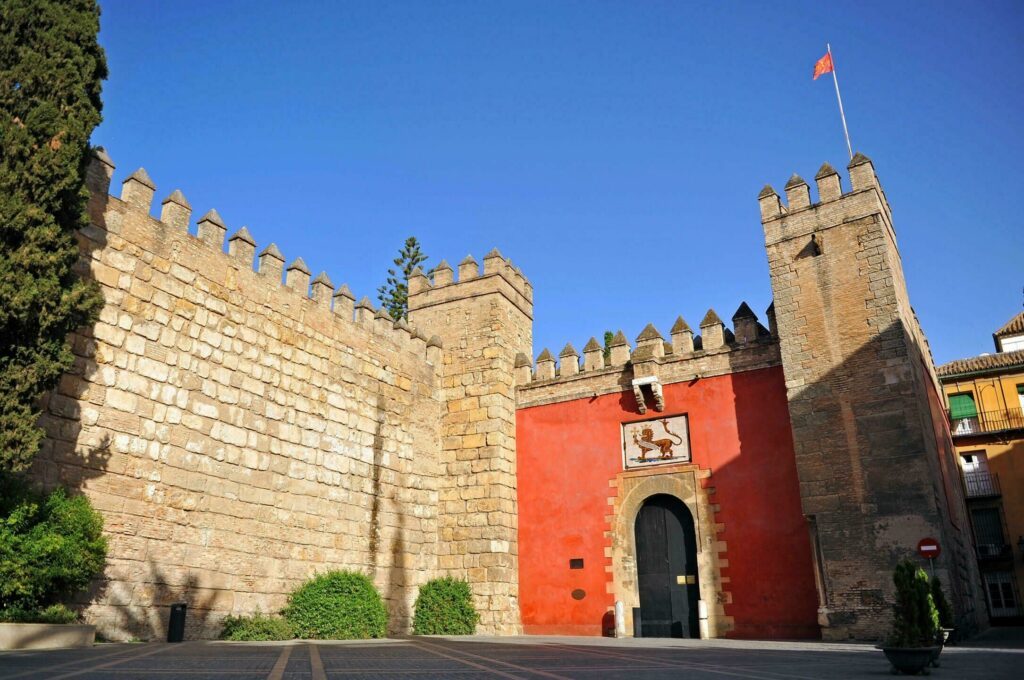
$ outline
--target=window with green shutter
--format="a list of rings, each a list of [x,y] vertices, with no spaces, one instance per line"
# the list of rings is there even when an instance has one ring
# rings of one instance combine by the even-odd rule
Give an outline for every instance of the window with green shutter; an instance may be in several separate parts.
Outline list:
[[[963,419],[976,417],[978,413],[972,393],[960,393],[949,396],[950,413],[951,419]]]

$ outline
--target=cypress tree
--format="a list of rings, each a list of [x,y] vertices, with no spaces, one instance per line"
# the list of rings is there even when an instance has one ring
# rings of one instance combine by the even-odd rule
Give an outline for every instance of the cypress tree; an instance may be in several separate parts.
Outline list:
[[[397,268],[388,269],[387,283],[378,289],[378,298],[384,308],[395,320],[408,318],[408,280],[414,270],[421,264],[427,260],[428,256],[422,253],[418,241],[415,237],[408,237],[405,242],[398,257],[392,261]]]
[[[38,450],[42,434],[37,425],[39,396],[54,386],[73,361],[68,334],[92,320],[103,302],[96,286],[82,281],[72,269],[79,257],[74,231],[88,224],[85,176],[90,154],[89,138],[101,118],[101,81],[108,75],[104,53],[97,40],[100,12],[95,0],[3,0],[0,4],[0,274],[0,471],[25,470]]]

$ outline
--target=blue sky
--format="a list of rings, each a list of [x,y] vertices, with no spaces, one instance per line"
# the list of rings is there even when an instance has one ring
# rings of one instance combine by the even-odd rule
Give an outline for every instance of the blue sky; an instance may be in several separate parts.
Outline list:
[[[992,350],[991,332],[1022,308],[1024,281],[1024,4],[1018,2],[694,3],[672,2],[150,2],[104,1],[101,37],[112,73],[104,88],[104,122],[93,135],[117,163],[114,185],[143,165],[157,184],[157,201],[181,187],[198,216],[213,206],[233,231],[246,224],[261,248],[273,240],[289,261],[301,255],[310,267],[372,299],[405,236],[416,235],[435,264],[498,248],[522,268],[535,287],[535,354],[620,328],[632,340],[649,321],[665,334],[680,313],[695,327],[710,306],[727,320],[744,299],[762,317],[771,295],[756,196],[766,181],[780,190],[793,171],[810,180],[824,160],[845,171],[847,157],[831,79],[810,80],[813,65],[831,40],[854,147],[872,158],[890,200],[911,297],[939,362]]]

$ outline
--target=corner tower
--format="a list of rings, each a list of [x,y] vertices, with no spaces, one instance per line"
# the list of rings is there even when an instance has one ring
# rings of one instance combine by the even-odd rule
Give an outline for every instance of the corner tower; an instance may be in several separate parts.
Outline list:
[[[916,559],[916,546],[922,538],[938,539],[944,552],[933,566],[952,596],[962,626],[975,621],[976,579],[970,558],[971,543],[958,474],[930,352],[909,301],[889,206],[870,159],[858,153],[848,165],[853,189],[843,194],[839,174],[826,162],[815,175],[820,202],[812,204],[808,184],[796,174],[785,185],[786,205],[769,185],[759,195],[799,478],[802,505],[811,534],[819,593],[819,620],[825,640],[881,638],[891,623],[892,569],[901,558]]]
[[[436,332],[442,348],[442,449],[440,455],[438,573],[469,580],[481,618],[479,631],[494,634],[513,634],[521,632],[518,598],[518,571],[515,400],[514,370],[517,354],[532,355],[532,286],[496,249],[484,258],[483,274],[472,256],[460,262],[457,282],[451,267],[443,262],[434,270],[433,283],[419,270],[409,280],[409,319],[415,326]]]

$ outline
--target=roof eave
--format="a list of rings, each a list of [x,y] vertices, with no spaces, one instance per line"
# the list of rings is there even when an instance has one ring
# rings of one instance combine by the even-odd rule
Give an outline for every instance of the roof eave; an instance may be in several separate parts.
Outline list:
[[[1024,363],[1020,363],[1007,366],[994,367],[947,374],[938,374],[939,381],[943,383],[960,378],[1005,373],[1024,372]]]

